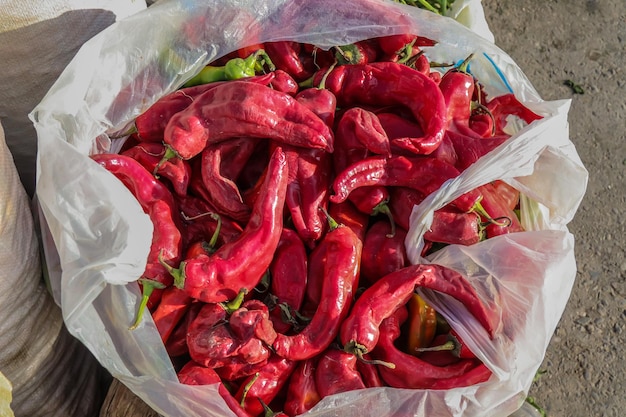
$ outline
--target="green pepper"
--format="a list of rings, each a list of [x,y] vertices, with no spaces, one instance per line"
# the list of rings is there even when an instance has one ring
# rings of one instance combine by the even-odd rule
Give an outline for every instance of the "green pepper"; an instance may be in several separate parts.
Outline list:
[[[215,66],[207,65],[197,74],[185,83],[183,87],[187,87],[221,81],[235,80],[254,76],[259,72],[263,72],[266,67],[271,71],[275,71],[275,67],[264,50],[260,49],[255,52],[246,58],[234,58],[228,61],[222,66]]]

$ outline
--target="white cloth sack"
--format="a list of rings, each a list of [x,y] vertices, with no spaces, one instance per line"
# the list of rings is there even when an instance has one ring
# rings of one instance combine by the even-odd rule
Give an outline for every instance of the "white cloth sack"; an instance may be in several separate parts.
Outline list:
[[[0,62],[2,62],[2,75],[0,79],[0,118],[3,122],[7,143],[13,155],[20,176],[29,196],[33,196],[35,182],[36,133],[27,115],[41,99],[83,43],[103,29],[119,19],[146,8],[145,0],[0,0]]]
[[[270,40],[290,39],[328,47],[386,34],[414,32],[438,40],[438,45],[425,52],[435,62],[456,62],[474,53],[471,69],[492,96],[511,91],[545,118],[522,130],[494,152],[507,162],[490,165],[491,155],[457,179],[448,182],[415,210],[407,242],[412,261],[437,262],[464,271],[484,298],[500,307],[502,324],[494,340],[489,340],[463,309],[443,306],[433,294],[423,294],[442,312],[493,372],[492,379],[476,386],[445,391],[402,390],[383,388],[346,393],[326,398],[307,414],[313,416],[389,416],[412,409],[418,416],[508,416],[522,404],[567,300],[576,274],[573,237],[566,229],[586,190],[587,173],[569,139],[567,119],[569,101],[544,102],[513,60],[484,36],[480,36],[451,19],[384,0],[284,0],[194,1],[178,2],[161,0],[146,10],[113,25],[85,45],[31,115],[39,142],[37,190],[41,211],[49,227],[44,243],[55,297],[61,303],[67,328],[84,342],[107,369],[157,411],[167,417],[195,415],[232,416],[214,387],[182,386],[179,382],[150,316],[134,331],[129,331],[140,295],[134,282],[144,270],[153,226],[132,196],[119,181],[86,156],[90,153],[116,149],[118,138],[137,116],[163,95],[176,89],[212,60],[245,45]],[[505,179],[526,194],[523,210],[524,224],[530,231],[488,241],[468,248],[449,247],[428,260],[418,259],[421,236],[432,211],[468,188],[498,178]]]

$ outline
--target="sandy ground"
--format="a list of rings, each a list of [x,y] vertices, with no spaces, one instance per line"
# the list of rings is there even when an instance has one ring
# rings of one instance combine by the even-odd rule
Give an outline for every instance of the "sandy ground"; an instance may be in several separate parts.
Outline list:
[[[624,211],[626,196],[624,176],[626,169],[626,85],[624,69],[626,65],[626,0],[536,0],[514,1],[483,0],[486,17],[498,45],[516,61],[545,100],[572,99],[569,116],[570,136],[590,175],[585,197],[569,229],[576,237],[577,277],[570,299],[540,369],[545,372],[531,388],[530,394],[550,417],[623,416],[626,412],[626,362],[623,357],[626,338],[626,219]],[[563,83],[569,79],[584,88],[584,94],[575,94]]]

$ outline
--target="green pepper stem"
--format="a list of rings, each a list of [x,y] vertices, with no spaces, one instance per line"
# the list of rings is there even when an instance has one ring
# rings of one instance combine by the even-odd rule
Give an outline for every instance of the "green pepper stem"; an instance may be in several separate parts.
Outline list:
[[[227,313],[231,314],[240,308],[248,292],[246,288],[242,288],[234,299],[228,302],[220,304],[224,309]]]
[[[492,218],[479,201],[479,202],[475,203],[471,211],[475,212],[483,217],[487,219],[487,225],[492,224],[501,227],[507,227],[511,225],[512,221],[509,217],[503,216],[495,218]]]
[[[342,226],[342,225],[337,222],[332,218],[328,212],[324,207],[320,206],[319,209],[320,210],[324,213],[326,217],[331,231],[336,229]]]
[[[141,278],[138,280],[142,286],[142,298],[140,304],[138,308],[136,317],[135,321],[129,328],[129,330],[133,330],[137,328],[141,322],[150,297],[154,290],[155,289],[164,289],[165,287],[164,283],[149,279]]]
[[[175,268],[170,265],[164,260],[162,250],[159,254],[158,259],[160,263],[168,272],[174,279],[174,286],[180,289],[184,289],[185,278],[184,269],[185,265],[184,261],[180,263],[179,268]]]
[[[245,401],[248,393],[251,388],[258,378],[259,376],[259,372],[256,372],[251,380],[245,385],[242,393],[242,397],[240,401],[240,405],[244,408]]]
[[[380,203],[374,207],[372,214],[374,216],[379,214],[383,214],[387,216],[389,220],[391,228],[391,232],[385,236],[389,238],[393,238],[396,233],[396,225],[391,211],[388,204],[388,199]]]
[[[165,145],[165,150],[164,154],[162,158],[156,165],[153,171],[153,175],[156,177],[158,171],[164,163],[171,159],[179,157],[178,152],[174,149],[168,144],[169,145]]]
[[[441,345],[433,346],[430,347],[416,348],[417,353],[418,352],[427,352],[448,351],[453,351],[457,348],[457,344],[455,344],[453,340],[448,340],[448,341]]]

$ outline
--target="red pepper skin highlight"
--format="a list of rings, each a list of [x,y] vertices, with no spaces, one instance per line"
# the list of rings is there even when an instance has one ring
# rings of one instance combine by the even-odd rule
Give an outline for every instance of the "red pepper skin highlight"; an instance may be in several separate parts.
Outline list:
[[[212,255],[199,257],[181,262],[180,268],[174,272],[177,276],[174,284],[183,289],[192,297],[203,302],[221,302],[233,299],[243,289],[250,291],[258,284],[270,264],[275,250],[278,244],[283,226],[283,211],[287,182],[287,165],[284,153],[281,148],[277,148],[271,158],[265,182],[260,195],[256,201],[250,220],[239,238],[222,246]]]
[[[403,306],[395,311],[392,315],[381,323],[380,330],[381,337],[373,354],[377,359],[394,364],[394,368],[382,366],[378,368],[382,378],[389,386],[397,388],[422,389],[434,389],[434,385],[439,381],[452,379],[460,386],[466,386],[471,384],[465,382],[463,376],[480,364],[478,360],[466,359],[444,367],[434,366],[412,355],[403,352],[394,345],[394,341],[400,336],[400,327],[407,317],[407,309]],[[449,383],[449,388],[453,388],[455,384]]]
[[[438,147],[444,137],[446,114],[446,108],[444,99],[440,89],[428,76],[403,64],[391,62],[378,62],[360,65],[346,65],[337,67],[329,73],[325,84],[337,97],[339,106],[349,106],[361,104],[379,106],[390,106],[399,105],[407,107],[411,112],[422,128],[425,136],[419,137],[400,138],[393,141],[396,145],[414,153],[423,154],[430,154]],[[324,72],[320,71],[316,76],[316,80],[324,76]],[[418,97],[410,92],[419,92]]]
[[[173,115],[167,123],[164,133],[164,142],[168,145],[183,159],[190,159],[199,154],[209,143],[216,143],[230,138],[243,136],[272,139],[289,145],[324,149],[332,153],[333,136],[331,131],[318,116],[287,94],[259,84],[242,81],[231,81],[212,88],[201,95],[186,109]]]
[[[340,333],[341,342],[345,350],[363,354],[371,352],[377,344],[380,333],[379,329],[380,323],[397,309],[407,303],[418,286],[446,294],[462,303],[493,338],[495,330],[495,318],[489,309],[481,300],[472,286],[462,275],[455,271],[445,267],[433,264],[429,265],[420,264],[408,266],[383,277],[366,289],[354,303],[349,315],[342,323]]]
[[[331,344],[338,332],[342,322],[348,313],[358,284],[359,269],[362,247],[362,243],[350,228],[340,225],[329,231],[314,250],[325,254],[325,261],[319,272],[323,274],[323,282],[321,291],[320,302],[311,321],[301,332],[294,335],[289,335],[278,334],[273,346],[276,353],[280,356],[293,360],[304,360],[319,354]],[[314,262],[311,257],[308,264],[312,266]],[[309,279],[320,279],[313,278],[309,275]]]
[[[314,407],[321,399],[321,397],[317,389],[315,378],[315,372],[317,365],[317,358],[310,358],[299,362],[290,379],[285,400],[284,411],[288,416],[296,416],[304,413]]]
[[[171,334],[187,312],[192,302],[192,298],[178,288],[171,286],[164,290],[158,306],[152,314],[153,320],[164,344],[166,344]]]
[[[339,349],[329,348],[320,356],[315,373],[315,379],[317,388],[320,395],[323,398],[327,396],[344,392],[367,388],[361,375],[357,369],[357,357]]]

